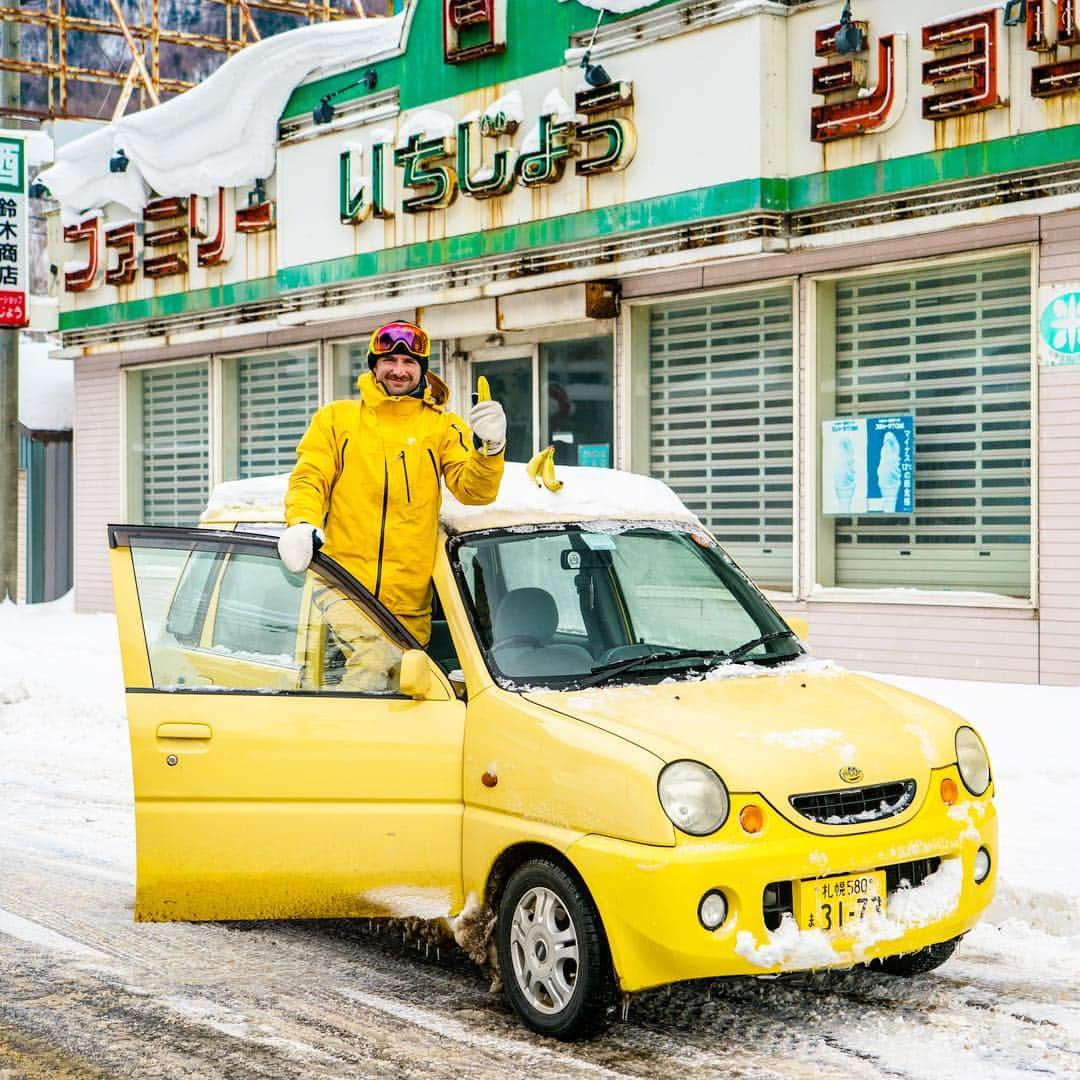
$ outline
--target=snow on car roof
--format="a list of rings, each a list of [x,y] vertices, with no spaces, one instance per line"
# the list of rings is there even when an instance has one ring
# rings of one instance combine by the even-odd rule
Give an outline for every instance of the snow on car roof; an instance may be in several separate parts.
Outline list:
[[[612,469],[558,466],[557,475],[564,487],[555,493],[529,480],[524,463],[507,462],[496,502],[482,506],[464,506],[444,488],[440,523],[452,533],[499,527],[510,527],[551,521],[624,520],[653,520],[678,521],[700,526],[700,522],[667,485],[653,478]],[[241,521],[283,521],[288,474],[224,482],[215,486],[200,520],[203,525]]]

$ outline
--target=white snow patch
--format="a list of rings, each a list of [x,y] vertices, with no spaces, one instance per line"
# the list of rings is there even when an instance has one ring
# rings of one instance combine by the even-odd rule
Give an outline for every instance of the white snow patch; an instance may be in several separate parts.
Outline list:
[[[792,917],[786,912],[777,931],[767,931],[767,942],[756,946],[753,934],[749,931],[739,931],[736,936],[735,953],[749,962],[764,969],[770,969],[779,965],[786,969],[793,970],[825,967],[839,963],[842,959],[823,930],[800,930]]]
[[[780,731],[767,733],[764,737],[764,742],[797,751],[818,752],[840,743],[841,755],[854,755],[854,747],[845,740],[843,733],[834,729],[820,728],[806,728],[786,732]],[[779,670],[787,670],[782,666]]]
[[[623,14],[632,13],[655,5],[659,0],[576,0],[580,5],[599,11],[604,10],[613,14]]]
[[[106,961],[111,959],[107,954],[31,920],[24,918],[4,909],[0,909],[0,933],[13,937],[40,948],[86,959]]]
[[[451,908],[449,895],[445,890],[434,887],[386,886],[367,890],[359,895],[358,899],[363,903],[380,909],[392,918],[403,918],[416,917],[423,919],[448,918]]]
[[[571,106],[567,103],[560,90],[557,88],[552,90],[545,96],[539,112],[540,116],[552,116],[557,123],[571,122],[577,119],[577,115]],[[519,149],[522,154],[533,153],[539,151],[539,119],[529,130],[524,137]]]
[[[495,119],[501,115],[506,120],[518,124],[523,122],[525,115],[523,99],[520,90],[514,90],[501,96],[484,110],[483,116],[490,121]]]
[[[397,148],[404,148],[412,135],[422,134],[429,138],[438,138],[450,136],[456,132],[457,123],[454,118],[447,113],[437,109],[423,109],[413,114],[400,126],[396,143]]]
[[[38,176],[69,215],[117,202],[135,212],[144,206],[150,190],[162,196],[212,195],[220,187],[237,187],[271,175],[275,168],[278,120],[295,87],[332,58],[335,65],[358,65],[399,47],[405,16],[404,12],[393,18],[350,19],[309,25],[266,38],[241,50],[198,86],[149,110],[131,114],[59,149],[56,163]],[[124,173],[109,172],[109,160],[117,149],[124,149],[130,163]]]

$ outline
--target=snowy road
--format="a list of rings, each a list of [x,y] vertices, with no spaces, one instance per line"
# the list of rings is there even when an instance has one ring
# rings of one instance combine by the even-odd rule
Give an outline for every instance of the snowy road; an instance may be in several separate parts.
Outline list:
[[[27,611],[0,606],[0,987],[0,1077],[285,1077],[566,1075],[607,1076],[710,1075],[817,1078],[1080,1075],[1080,872],[1064,846],[1076,819],[1069,793],[1080,768],[1060,753],[1044,768],[1045,750],[1008,740],[1015,759],[1005,762],[992,715],[977,717],[996,753],[1004,845],[1026,845],[1011,862],[1003,853],[1001,894],[987,921],[966,939],[958,956],[932,975],[909,981],[861,972],[818,988],[764,980],[679,987],[634,998],[628,1020],[592,1042],[563,1046],[526,1033],[476,969],[458,953],[423,951],[391,934],[368,933],[365,923],[136,924],[132,921],[133,861],[130,784],[113,621],[106,616],[73,616],[60,604]],[[983,696],[1037,695],[1046,738],[1067,737],[1080,693],[1027,689]],[[49,659],[65,656],[63,673]]]

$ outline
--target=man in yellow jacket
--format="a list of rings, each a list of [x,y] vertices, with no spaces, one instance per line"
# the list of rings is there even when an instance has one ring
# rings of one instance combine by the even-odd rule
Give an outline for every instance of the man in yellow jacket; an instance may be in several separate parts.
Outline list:
[[[507,420],[499,402],[482,400],[472,407],[468,424],[446,409],[449,388],[426,369],[431,347],[425,331],[412,324],[397,321],[374,331],[368,349],[369,372],[358,378],[359,399],[339,400],[319,409],[300,442],[285,499],[286,528],[277,545],[284,564],[293,574],[305,571],[319,545],[385,605],[423,645],[430,638],[431,578],[436,551],[442,480],[463,504],[482,505],[496,499],[503,470]]]

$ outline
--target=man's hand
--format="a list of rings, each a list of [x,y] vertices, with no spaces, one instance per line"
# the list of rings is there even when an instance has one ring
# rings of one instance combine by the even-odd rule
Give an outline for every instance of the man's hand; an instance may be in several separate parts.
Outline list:
[[[472,406],[468,419],[469,425],[482,444],[482,452],[488,456],[493,456],[501,452],[505,446],[507,422],[504,410],[499,402],[491,400],[481,400]]]
[[[294,574],[303,573],[309,566],[316,550],[325,542],[325,536],[322,530],[306,522],[302,522],[285,529],[278,541],[279,556],[287,569]]]

